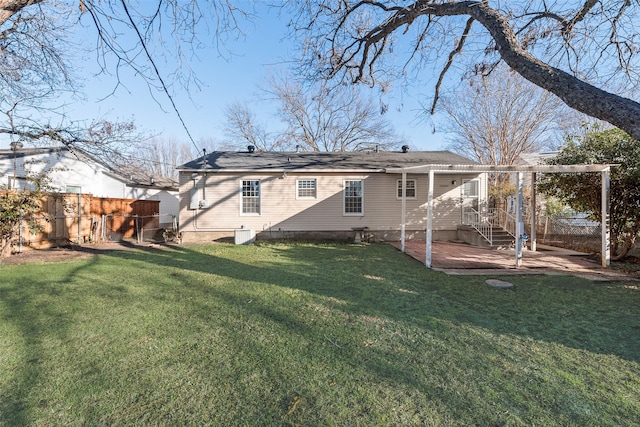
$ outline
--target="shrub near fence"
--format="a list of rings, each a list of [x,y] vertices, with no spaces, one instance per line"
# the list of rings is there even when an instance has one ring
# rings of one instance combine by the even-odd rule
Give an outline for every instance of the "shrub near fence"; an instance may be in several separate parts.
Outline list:
[[[81,243],[107,238],[104,228],[104,218],[108,217],[113,218],[110,225],[111,229],[118,232],[112,236],[113,240],[137,237],[136,229],[140,230],[146,226],[158,224],[159,201],[153,200],[144,200],[94,197],[88,194],[65,193],[48,195],[42,200],[42,211],[36,216],[41,217],[42,231],[35,234],[30,233],[27,226],[23,223],[23,243],[39,248],[64,245],[70,242]],[[144,221],[137,228],[135,220],[137,216],[145,217]]]

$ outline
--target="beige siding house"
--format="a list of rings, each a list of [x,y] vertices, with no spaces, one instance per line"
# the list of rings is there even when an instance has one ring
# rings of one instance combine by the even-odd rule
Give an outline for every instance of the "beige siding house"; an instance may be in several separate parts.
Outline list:
[[[446,151],[412,152],[355,152],[351,153],[261,152],[250,149],[244,152],[213,152],[180,167],[180,197],[179,220],[183,241],[209,241],[242,233],[264,238],[334,238],[353,239],[357,232],[372,240],[399,240],[402,222],[402,174],[387,173],[387,169],[426,165],[472,165],[473,161]],[[437,174],[434,186],[434,239],[455,239],[458,225],[462,222],[463,206],[478,206],[486,200],[486,181],[484,174],[472,173]],[[408,173],[406,179],[406,238],[425,238],[428,175]]]

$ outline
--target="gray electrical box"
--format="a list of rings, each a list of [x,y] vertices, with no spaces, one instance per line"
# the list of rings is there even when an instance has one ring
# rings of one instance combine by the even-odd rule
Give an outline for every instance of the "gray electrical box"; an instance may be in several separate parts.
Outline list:
[[[194,210],[199,209],[200,207],[200,201],[199,192],[197,188],[192,188],[190,191],[190,198],[189,209]]]

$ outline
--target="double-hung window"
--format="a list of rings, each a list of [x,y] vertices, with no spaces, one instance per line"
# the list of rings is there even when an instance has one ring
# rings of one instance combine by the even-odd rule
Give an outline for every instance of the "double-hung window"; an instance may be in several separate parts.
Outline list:
[[[241,213],[247,215],[260,215],[261,204],[260,203],[260,180],[241,180]]]
[[[416,180],[414,179],[408,179],[410,180],[406,180],[406,198],[409,199],[415,199],[416,197]],[[402,180],[397,180],[397,197],[398,199],[402,199]]]
[[[349,215],[360,216],[364,214],[364,203],[363,180],[344,180],[343,185],[344,211],[344,215]]]
[[[316,179],[302,179],[296,181],[296,199],[315,199],[317,196],[317,186]]]

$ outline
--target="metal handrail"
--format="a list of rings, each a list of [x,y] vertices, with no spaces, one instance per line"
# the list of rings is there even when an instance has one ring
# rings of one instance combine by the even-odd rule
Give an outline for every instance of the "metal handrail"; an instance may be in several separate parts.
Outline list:
[[[488,209],[490,221],[492,225],[499,227],[503,229],[508,233],[515,239],[516,229],[516,222],[517,220],[514,214],[510,213],[503,209],[499,208],[492,208]]]
[[[480,212],[475,209],[469,207],[465,207],[463,211],[463,223],[467,224],[474,228],[484,239],[488,241],[491,246],[493,243],[493,226],[489,218],[485,218]]]

